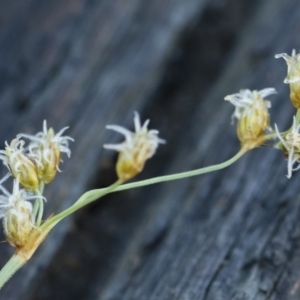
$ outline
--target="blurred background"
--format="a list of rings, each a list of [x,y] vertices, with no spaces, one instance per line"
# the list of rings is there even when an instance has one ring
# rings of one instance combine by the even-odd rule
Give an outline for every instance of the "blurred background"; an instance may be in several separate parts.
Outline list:
[[[85,191],[110,185],[116,178],[115,169],[116,153],[103,149],[103,144],[121,142],[122,136],[104,129],[107,124],[118,124],[133,130],[133,111],[139,111],[142,120],[151,119],[149,128],[158,130],[167,143],[160,147],[137,180],[201,167],[225,161],[238,151],[240,146],[230,119],[234,109],[223,97],[245,88],[256,89],[275,87],[279,93],[272,98],[271,124],[277,123],[282,130],[290,126],[294,110],[288,99],[289,87],[282,82],[286,74],[286,62],[274,59],[274,54],[299,50],[300,10],[298,0],[63,0],[9,0],[0,0],[0,144],[9,141],[19,132],[33,134],[41,130],[44,118],[57,132],[65,126],[70,126],[66,134],[74,138],[71,158],[63,157],[62,171],[46,189],[46,216],[57,213],[71,205]],[[220,299],[299,299],[300,276],[299,239],[299,186],[296,173],[289,182],[285,177],[286,167],[282,152],[263,147],[248,154],[233,166],[215,174],[112,194],[77,212],[56,227],[25,267],[16,274],[1,292],[0,299],[44,300],[49,299],[161,300]],[[2,267],[14,250],[4,242],[0,244],[0,262]]]

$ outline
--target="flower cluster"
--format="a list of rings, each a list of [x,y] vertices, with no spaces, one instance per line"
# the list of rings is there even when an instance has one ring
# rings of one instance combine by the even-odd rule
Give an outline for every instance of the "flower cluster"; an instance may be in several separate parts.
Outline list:
[[[235,111],[232,117],[236,117],[238,120],[237,130],[237,134],[242,146],[251,148],[253,143],[255,144],[258,139],[263,136],[266,130],[270,128],[269,114],[268,110],[271,106],[271,102],[264,100],[264,98],[277,92],[274,88],[266,88],[259,91],[242,90],[238,93],[226,96],[225,99],[230,102],[235,106]]]
[[[10,145],[6,142],[6,146],[5,150],[0,150],[0,158],[11,173],[14,178],[18,178],[21,185],[28,191],[37,191],[41,184],[47,184],[53,180],[59,167],[61,152],[66,152],[69,158],[70,154],[70,150],[68,147],[68,142],[74,140],[70,137],[66,136],[62,136],[62,134],[68,127],[64,128],[55,135],[53,128],[47,129],[46,121],[43,122],[43,131],[38,133],[35,135],[19,134],[16,139],[13,139]],[[24,149],[25,141],[21,138],[26,138],[30,140],[29,145]]]
[[[42,198],[41,196],[33,195],[29,193],[24,189],[19,189],[19,183],[18,179],[14,179],[13,190],[11,194],[3,187],[2,183],[7,179],[9,175],[6,175],[0,182],[0,189],[4,195],[0,195],[0,218],[3,218],[4,233],[8,242],[14,247],[19,248],[25,245],[29,238],[30,234],[35,227],[34,220],[33,209],[32,205],[28,200],[34,200],[38,198]]]
[[[275,55],[275,58],[284,58],[287,64],[287,76],[283,82],[289,84],[290,88],[290,98],[292,103],[297,110],[297,114],[293,119],[293,124],[290,129],[283,133],[279,132],[276,123],[275,126],[276,132],[279,143],[275,146],[283,151],[287,160],[287,166],[288,172],[287,177],[291,179],[292,172],[300,169],[300,125],[299,121],[300,117],[300,52],[298,55],[294,49],[291,56],[285,53]]]
[[[43,127],[43,131],[38,133],[34,136],[25,134],[20,134],[16,137],[21,138],[28,138],[31,142],[28,147],[28,157],[33,161],[34,161],[37,169],[37,173],[39,180],[46,184],[52,181],[56,175],[56,171],[60,171],[59,166],[61,154],[62,152],[66,153],[69,158],[71,154],[69,147],[69,141],[74,141],[74,139],[68,136],[62,136],[63,132],[69,128],[65,127],[56,134],[52,128],[47,129],[47,124],[44,120]]]
[[[3,162],[3,163],[9,170],[14,178],[18,178],[18,179],[23,187],[30,191],[38,190],[39,186],[39,180],[37,174],[36,164],[25,154],[24,146],[25,142],[16,138],[11,141],[10,146],[6,141],[5,146],[6,144],[5,150],[0,150],[0,158]]]
[[[146,161],[153,156],[159,144],[163,144],[166,142],[164,140],[159,138],[157,130],[148,130],[147,127],[149,123],[149,120],[146,120],[142,126],[141,124],[139,115],[136,111],[134,114],[134,120],[135,132],[132,132],[125,128],[117,125],[109,125],[105,128],[114,130],[124,135],[126,140],[120,144],[110,144],[104,145],[104,148],[118,151],[119,155],[116,167],[116,169],[118,176],[121,181],[126,181],[132,178],[136,175],[141,172],[143,168]]]
[[[290,129],[282,133],[280,133],[276,124],[275,125],[276,134],[272,134],[266,135],[266,130],[272,132],[268,110],[271,106],[270,102],[263,99],[276,92],[275,88],[268,88],[258,91],[242,90],[236,94],[227,96],[224,98],[235,106],[235,110],[233,116],[238,119],[237,130],[238,137],[241,143],[241,147],[246,151],[261,145],[265,140],[278,138],[279,142],[274,147],[283,151],[287,160],[288,178],[291,178],[292,172],[300,169],[300,52],[298,55],[294,49],[291,56],[285,53],[275,55],[275,58],[284,58],[287,64],[287,76],[283,82],[290,85],[290,98],[292,103],[297,110],[297,113],[293,120],[293,124]]]
[[[17,249],[26,251],[30,251],[40,243],[44,234],[41,229],[45,223],[42,223],[43,213],[43,200],[46,199],[42,196],[44,185],[52,181],[59,170],[59,164],[61,161],[61,154],[65,153],[69,158],[71,154],[69,147],[69,142],[73,141],[72,137],[62,135],[68,127],[65,127],[56,134],[52,128],[48,129],[46,121],[43,122],[43,131],[34,135],[20,134],[9,143],[5,143],[5,150],[0,150],[0,159],[10,172],[0,181],[0,213],[0,217],[3,221],[4,233],[8,242]],[[116,166],[117,172],[119,179],[116,184],[120,184],[141,172],[147,159],[153,156],[159,144],[166,142],[158,137],[158,130],[148,130],[149,119],[142,126],[138,113],[135,112],[134,119],[135,132],[132,132],[120,126],[114,125],[106,126],[111,129],[123,134],[126,140],[123,143],[115,145],[104,145],[105,148],[115,150],[119,152],[119,157]],[[1,184],[11,175],[14,179],[12,194]],[[29,140],[27,146],[24,139]],[[34,200],[34,205],[31,204],[30,200]]]
[[[21,248],[26,244],[33,229],[40,224],[43,211],[43,199],[42,194],[43,186],[52,181],[59,167],[61,152],[65,152],[70,157],[70,150],[67,143],[74,140],[67,136],[62,136],[62,134],[68,127],[64,128],[55,135],[53,128],[47,129],[46,121],[44,121],[43,130],[35,135],[20,134],[8,144],[6,141],[4,150],[0,150],[0,160],[2,160],[4,165],[8,168],[9,172],[0,182],[0,191],[4,194],[0,196],[0,216],[3,220],[4,233],[8,242],[16,248]],[[14,179],[13,190],[10,194],[2,184],[11,175]],[[29,144],[25,148],[25,141],[21,138],[26,138],[30,140]],[[35,200],[34,209],[29,200]]]

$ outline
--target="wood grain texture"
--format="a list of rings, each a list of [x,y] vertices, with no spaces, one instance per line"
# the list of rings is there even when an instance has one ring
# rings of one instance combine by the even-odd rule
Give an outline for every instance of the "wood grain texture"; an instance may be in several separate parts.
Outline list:
[[[68,134],[75,138],[70,161],[65,159],[61,173],[46,190],[47,204],[46,213],[58,212],[70,205],[87,189],[105,186],[113,182],[115,155],[102,149],[103,143],[119,141],[121,137],[104,130],[106,124],[120,124],[132,128],[133,111],[138,110],[144,118],[151,118],[150,128],[159,128],[161,136],[168,141],[147,164],[139,179],[186,170],[221,162],[233,155],[239,147],[230,119],[233,108],[222,98],[243,88],[260,89],[274,85],[279,93],[272,98],[272,120],[282,129],[289,127],[294,111],[288,99],[288,87],[282,83],[286,70],[285,62],[273,59],[274,54],[299,49],[299,11],[296,0],[256,1],[155,0],[147,2],[139,0],[101,0],[49,1],[25,0],[20,1],[1,1],[0,29],[0,137],[2,142],[9,140],[19,131],[32,133],[40,129],[44,118],[57,130],[69,124]],[[287,181],[285,162],[280,152],[265,147],[248,154],[230,168],[210,175],[113,194],[80,211],[57,226],[32,259],[1,291],[0,299],[103,299],[107,300],[222,299],[299,299],[299,220],[298,173]],[[2,244],[0,262],[3,266],[10,254],[8,245]]]

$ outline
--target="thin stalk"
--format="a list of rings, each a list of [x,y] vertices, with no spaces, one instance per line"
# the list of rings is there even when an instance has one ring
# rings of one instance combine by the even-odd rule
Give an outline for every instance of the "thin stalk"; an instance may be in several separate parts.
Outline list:
[[[40,195],[42,195],[44,191],[44,186],[45,186],[44,182],[41,182],[40,184],[39,191]]]
[[[101,189],[93,190],[89,191],[84,194],[77,200],[73,206],[56,216],[52,218],[45,222],[46,223],[41,226],[41,230],[45,228],[61,217],[65,217],[66,211],[68,215],[79,208],[109,193],[114,192],[145,186],[157,183],[169,181],[176,180],[188,177],[196,176],[202,174],[211,172],[225,168],[237,161],[241,156],[248,151],[244,149],[240,149],[238,153],[230,159],[220,164],[185,172],[153,178],[132,183],[121,185],[121,181],[118,181],[113,185],[109,187]]]
[[[43,198],[39,198],[37,199],[39,202],[39,208],[38,215],[36,221],[36,226],[38,226],[39,227],[42,221],[43,211],[44,213],[44,207]]]
[[[94,190],[89,191],[84,194],[69,208],[57,215],[48,220],[40,226],[41,231],[47,228],[53,227],[61,220],[75,211],[84,206],[109,193],[119,191],[145,186],[157,183],[175,180],[181,179],[211,172],[219,170],[227,167],[232,164],[236,161],[243,155],[248,151],[245,149],[241,148],[239,152],[234,156],[230,159],[222,163],[215,165],[194,170],[170,175],[162,176],[157,177],[132,183],[121,185],[123,183],[119,180],[111,186],[106,188]]]
[[[41,182],[39,189],[35,194],[41,197],[37,198],[35,204],[38,203],[38,210],[36,211],[34,211],[34,216],[36,220],[36,226],[40,226],[40,223],[41,225],[44,209],[44,205],[42,196],[44,189],[44,184],[45,183]]]
[[[60,221],[77,210],[86,205],[92,202],[97,199],[102,197],[107,194],[112,192],[113,191],[119,186],[123,183],[120,179],[113,184],[106,188],[102,189],[101,188],[101,192],[97,194],[97,197],[90,197],[85,199],[87,200],[83,201],[79,202],[79,201],[75,202],[72,206],[55,216],[46,221],[40,227],[41,230],[45,230],[51,228],[52,228]]]
[[[26,262],[26,260],[24,257],[14,254],[10,259],[4,266],[1,270],[0,273],[0,290],[6,282],[13,276],[15,272],[21,268]]]
[[[32,211],[34,218],[35,219],[36,219],[39,208],[39,203],[40,205],[39,199],[35,199],[33,210],[33,213]]]
[[[199,175],[215,171],[225,168],[229,166],[239,159],[242,156],[247,152],[243,149],[239,149],[241,150],[234,156],[230,159],[222,163],[202,168],[190,171],[169,175],[161,176],[132,183],[125,184],[118,187],[112,192],[114,192],[126,190],[134,188],[141,187],[158,183],[176,180]],[[99,193],[103,190],[101,189],[97,189],[99,190],[93,190],[90,196],[94,198],[95,194]]]

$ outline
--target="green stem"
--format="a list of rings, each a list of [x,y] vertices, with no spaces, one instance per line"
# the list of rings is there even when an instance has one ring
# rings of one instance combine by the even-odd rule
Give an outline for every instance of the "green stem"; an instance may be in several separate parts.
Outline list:
[[[182,179],[188,177],[196,176],[202,174],[211,172],[225,168],[232,164],[236,161],[243,155],[248,151],[242,148],[237,154],[230,159],[222,163],[215,165],[194,170],[170,175],[162,176],[141,181],[122,185],[121,186],[122,182],[119,180],[112,185],[106,188],[94,190],[89,191],[84,194],[69,208],[57,215],[51,218],[41,225],[39,229],[43,230],[54,227],[58,222],[67,216],[74,212],[80,208],[105,195],[112,192],[120,191],[149,185],[157,183],[175,180]]]
[[[35,203],[33,213],[34,211],[34,216],[36,219],[36,226],[40,226],[40,223],[41,225],[44,209],[44,204],[42,196],[44,189],[44,184],[42,181],[39,188],[40,189],[35,192],[35,194],[41,197],[37,198]],[[36,203],[38,203],[36,212],[35,209]]]
[[[219,170],[225,168],[229,166],[239,159],[239,158],[247,152],[243,149],[239,149],[241,150],[234,156],[230,159],[222,163],[202,168],[195,170],[169,175],[161,176],[153,178],[132,183],[122,185],[116,188],[113,192],[121,191],[139,187],[141,187],[157,183],[175,180],[181,179],[211,172]],[[97,189],[99,190],[94,190],[90,191],[88,196],[93,197],[98,193],[101,193],[102,189]],[[77,202],[82,201],[80,198]]]
[[[39,208],[38,215],[36,221],[36,226],[40,226],[41,223],[44,210],[44,205],[43,200],[42,198],[38,198],[39,204]]]
[[[89,191],[84,194],[69,208],[57,215],[48,220],[40,226],[40,229],[43,230],[54,227],[58,222],[67,216],[74,212],[80,208],[105,195],[112,192],[120,191],[138,187],[140,187],[157,183],[175,180],[198,175],[211,172],[225,168],[232,164],[236,161],[243,155],[248,151],[244,149],[240,149],[238,153],[230,159],[222,163],[215,165],[191,171],[184,172],[170,175],[162,176],[154,178],[133,183],[121,185],[123,183],[119,180],[112,185],[106,188],[94,190]]]
[[[42,195],[44,191],[44,186],[45,186],[44,182],[41,182],[40,184],[39,191],[40,195]]]
[[[25,259],[21,256],[14,254],[10,259],[4,266],[1,270],[0,273],[0,290],[6,282],[13,276],[15,272],[19,269],[26,263],[26,259]]]
[[[35,199],[33,210],[33,215],[35,220],[37,215],[39,208],[39,203],[40,205],[39,199]]]
[[[113,184],[106,188],[100,190],[102,191],[98,193],[96,197],[85,197],[84,196],[88,193],[86,193],[79,198],[79,199],[83,198],[84,197],[85,201],[79,201],[75,202],[72,206],[55,216],[44,222],[40,227],[41,230],[45,230],[51,228],[52,228],[60,221],[77,210],[86,205],[92,202],[97,199],[102,197],[107,194],[110,193],[115,190],[118,186],[122,184],[122,180],[118,180]]]
[[[141,187],[162,182],[171,181],[199,175],[202,174],[211,172],[225,168],[237,161],[241,156],[248,151],[242,148],[237,154],[230,159],[224,162],[219,164],[206,167],[195,170],[169,175],[161,176],[153,178],[132,183],[124,184],[115,188],[112,192],[122,191],[134,188]],[[101,193],[106,190],[106,188],[102,189],[91,190],[82,195],[77,201],[76,203],[84,203],[90,199],[98,199],[97,195]]]

